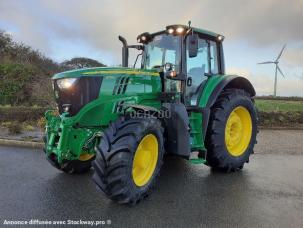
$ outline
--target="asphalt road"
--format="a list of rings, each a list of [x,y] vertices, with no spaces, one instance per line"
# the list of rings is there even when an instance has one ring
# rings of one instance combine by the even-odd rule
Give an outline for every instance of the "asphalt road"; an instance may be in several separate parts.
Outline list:
[[[204,226],[213,227],[303,227],[303,131],[276,131],[262,130],[258,137],[258,144],[249,164],[240,172],[228,174],[214,173],[207,167],[203,165],[193,165],[184,160],[172,157],[167,158],[164,165],[156,188],[152,195],[144,201],[134,207],[119,205],[110,201],[96,188],[91,179],[92,172],[84,175],[71,176],[58,171],[48,164],[41,151],[21,148],[7,147],[0,147],[0,195],[0,228],[5,220],[29,220],[33,219],[46,220],[79,220],[106,221],[111,220],[111,227],[200,227]],[[110,227],[106,225],[102,227]]]

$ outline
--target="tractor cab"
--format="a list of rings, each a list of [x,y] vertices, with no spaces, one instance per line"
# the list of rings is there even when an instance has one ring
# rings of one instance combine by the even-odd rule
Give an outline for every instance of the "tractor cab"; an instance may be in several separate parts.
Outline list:
[[[123,63],[126,68],[128,48],[136,48],[142,51],[142,57],[141,68],[146,69],[157,69],[159,72],[163,81],[163,92],[168,93],[179,93],[180,101],[188,106],[197,105],[198,100],[208,78],[215,75],[222,75],[225,73],[224,64],[223,50],[222,46],[223,36],[212,32],[183,25],[169,25],[165,30],[151,34],[147,32],[141,34],[137,37],[137,41],[142,45],[132,45],[130,46],[124,45],[123,50]]]
[[[167,127],[167,147],[174,154],[184,157],[188,159],[193,151],[200,151],[200,155],[205,158],[206,154],[206,149],[204,144],[210,111],[209,96],[214,87],[223,77],[220,77],[225,73],[223,49],[222,43],[224,39],[223,35],[208,31],[191,27],[189,22],[189,26],[181,25],[168,25],[165,30],[159,32],[153,33],[144,32],[137,37],[137,42],[141,45],[132,45],[128,46],[124,38],[119,37],[123,44],[122,54],[122,62],[124,67],[128,67],[128,48],[135,48],[142,51],[138,56],[142,54],[141,68],[145,70],[157,70],[160,75],[162,84],[163,106],[172,113],[172,118],[166,119]],[[210,100],[215,100],[215,97]]]

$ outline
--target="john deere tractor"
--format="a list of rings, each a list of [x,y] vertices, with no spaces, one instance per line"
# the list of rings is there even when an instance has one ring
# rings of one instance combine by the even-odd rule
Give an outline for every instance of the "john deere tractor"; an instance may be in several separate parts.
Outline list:
[[[257,127],[256,109],[254,103],[255,90],[249,81],[243,77],[232,75],[225,75],[223,48],[222,44],[224,37],[216,33],[189,26],[179,25],[167,26],[163,31],[152,33],[145,32],[138,36],[136,45],[128,45],[125,39],[119,36],[122,45],[122,67],[104,67],[80,69],[56,74],[53,78],[54,95],[59,109],[46,111],[46,121],[45,152],[48,160],[54,167],[67,173],[82,173],[94,168],[93,181],[111,199],[119,203],[135,204],[148,195],[159,174],[165,153],[175,155],[196,163],[203,163],[211,168],[225,172],[240,170],[249,159],[256,141]],[[136,62],[141,58],[140,67],[128,68],[129,49],[134,49],[138,54]]]

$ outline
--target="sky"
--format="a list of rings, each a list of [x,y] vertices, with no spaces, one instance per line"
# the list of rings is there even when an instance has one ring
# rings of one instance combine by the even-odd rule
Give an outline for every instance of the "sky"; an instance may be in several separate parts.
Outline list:
[[[269,95],[273,93],[274,77],[274,65],[257,65],[258,62],[275,60],[283,45],[287,44],[279,64],[286,77],[279,75],[277,94],[281,96],[303,96],[303,0],[222,0],[218,1],[210,0],[156,0],[150,1],[140,0],[88,0],[84,1],[76,0],[25,0],[21,1],[15,0],[0,0],[0,29],[10,33],[15,39],[40,50],[42,53],[58,62],[78,56],[93,58],[112,67],[121,63],[121,44],[117,37],[122,34],[130,43],[135,43],[137,35],[143,32],[155,32],[165,29],[166,25],[175,24],[186,24],[190,20],[194,27],[202,28],[225,35],[224,50],[227,73],[240,75],[249,79],[255,87],[258,95]]]

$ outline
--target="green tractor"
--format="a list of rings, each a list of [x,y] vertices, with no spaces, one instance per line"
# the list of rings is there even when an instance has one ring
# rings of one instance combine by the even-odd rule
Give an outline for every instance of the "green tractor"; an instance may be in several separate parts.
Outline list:
[[[138,45],[128,45],[125,39],[119,36],[122,45],[122,67],[110,68],[91,68],[69,71],[57,74],[53,78],[53,83],[55,98],[59,109],[46,112],[45,154],[48,160],[54,167],[67,173],[82,173],[94,168],[93,181],[111,199],[119,203],[135,204],[147,196],[154,185],[162,164],[164,155],[169,154],[179,156],[195,163],[203,163],[217,170],[228,172],[241,170],[253,152],[257,131],[257,117],[253,99],[255,91],[250,82],[243,77],[225,74],[223,50],[223,36],[212,32],[189,26],[179,25],[167,26],[165,30],[154,33],[143,33],[137,37]],[[140,68],[128,68],[129,50],[131,48],[137,50],[141,59]]]

